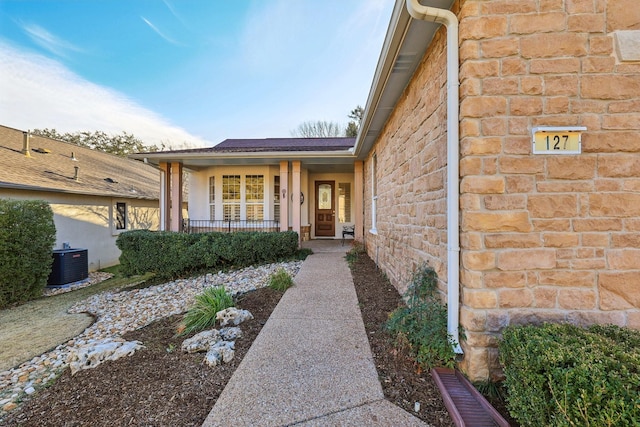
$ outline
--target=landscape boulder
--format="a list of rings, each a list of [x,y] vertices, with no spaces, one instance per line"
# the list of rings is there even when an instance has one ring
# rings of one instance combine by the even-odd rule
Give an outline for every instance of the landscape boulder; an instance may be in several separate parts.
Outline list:
[[[252,314],[247,310],[238,309],[234,307],[230,307],[216,313],[216,320],[219,320],[221,326],[226,326],[231,323],[236,326],[243,322],[254,318]]]
[[[242,332],[240,328],[238,327],[225,327],[220,329],[220,335],[223,341],[234,341],[237,339],[242,337]]]
[[[128,341],[118,338],[108,338],[108,339],[91,342],[72,349],[69,354],[68,361],[72,375],[81,370],[94,368],[104,362],[110,360],[114,361],[122,357],[132,355],[135,351],[144,347],[140,341]]]
[[[199,333],[190,338],[184,340],[181,346],[182,351],[189,353],[203,352],[209,350],[210,346],[214,344],[222,339],[220,332],[216,329],[204,331]]]
[[[231,341],[219,341],[210,347],[205,357],[205,362],[207,365],[212,367],[221,364],[222,362],[227,363],[232,360],[235,354],[235,342]]]

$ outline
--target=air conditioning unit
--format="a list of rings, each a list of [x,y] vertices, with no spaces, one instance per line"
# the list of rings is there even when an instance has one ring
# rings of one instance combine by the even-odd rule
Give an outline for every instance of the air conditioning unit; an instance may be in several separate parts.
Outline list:
[[[87,249],[78,249],[71,248],[69,249],[61,249],[53,251],[53,261],[52,270],[48,279],[47,286],[59,286],[83,280],[88,277],[88,258]]]

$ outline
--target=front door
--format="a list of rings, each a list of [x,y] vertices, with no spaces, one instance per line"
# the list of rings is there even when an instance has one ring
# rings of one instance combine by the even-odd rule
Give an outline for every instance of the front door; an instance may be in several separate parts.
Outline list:
[[[315,204],[315,236],[318,237],[328,236],[333,237],[335,236],[335,202],[334,193],[335,181],[316,181],[315,186],[316,203]]]

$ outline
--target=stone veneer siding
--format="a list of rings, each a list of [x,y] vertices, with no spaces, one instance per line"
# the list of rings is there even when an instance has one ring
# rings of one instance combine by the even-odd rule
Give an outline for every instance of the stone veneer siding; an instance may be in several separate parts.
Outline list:
[[[640,62],[624,61],[617,56],[614,31],[640,29],[640,10],[636,0],[461,0],[454,8],[460,19],[460,89],[461,323],[466,332],[465,357],[460,367],[473,379],[500,376],[496,342],[503,327],[509,324],[554,321],[579,324],[610,323],[640,329]],[[404,290],[414,268],[425,261],[435,268],[446,292],[446,217],[445,194],[446,142],[444,28],[439,30],[422,63],[398,103],[372,152],[377,154],[378,180],[377,235],[365,234],[367,249],[398,289]],[[532,155],[531,128],[538,126],[586,126],[582,141],[582,155]],[[371,159],[365,165],[365,228],[371,228]]]
[[[422,64],[416,72],[409,87],[401,97],[364,166],[364,177],[365,243],[369,254],[385,272],[393,284],[402,294],[406,289],[413,271],[421,264],[427,263],[435,269],[440,279],[442,289],[446,289],[447,266],[446,223],[446,56],[445,33],[439,30]],[[377,234],[371,234],[372,156],[375,152],[377,159]]]

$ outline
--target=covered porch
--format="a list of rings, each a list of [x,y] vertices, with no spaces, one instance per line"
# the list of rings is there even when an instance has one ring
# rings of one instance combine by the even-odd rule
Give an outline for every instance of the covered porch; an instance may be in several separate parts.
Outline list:
[[[227,140],[213,148],[136,154],[131,156],[157,166],[161,176],[161,224],[163,230],[191,232],[216,231],[226,232],[241,231],[296,231],[302,240],[317,239],[342,239],[344,227],[353,227],[353,238],[363,240],[363,162],[355,159],[352,150],[354,138],[287,138],[274,140]],[[182,209],[186,197],[187,210]]]

